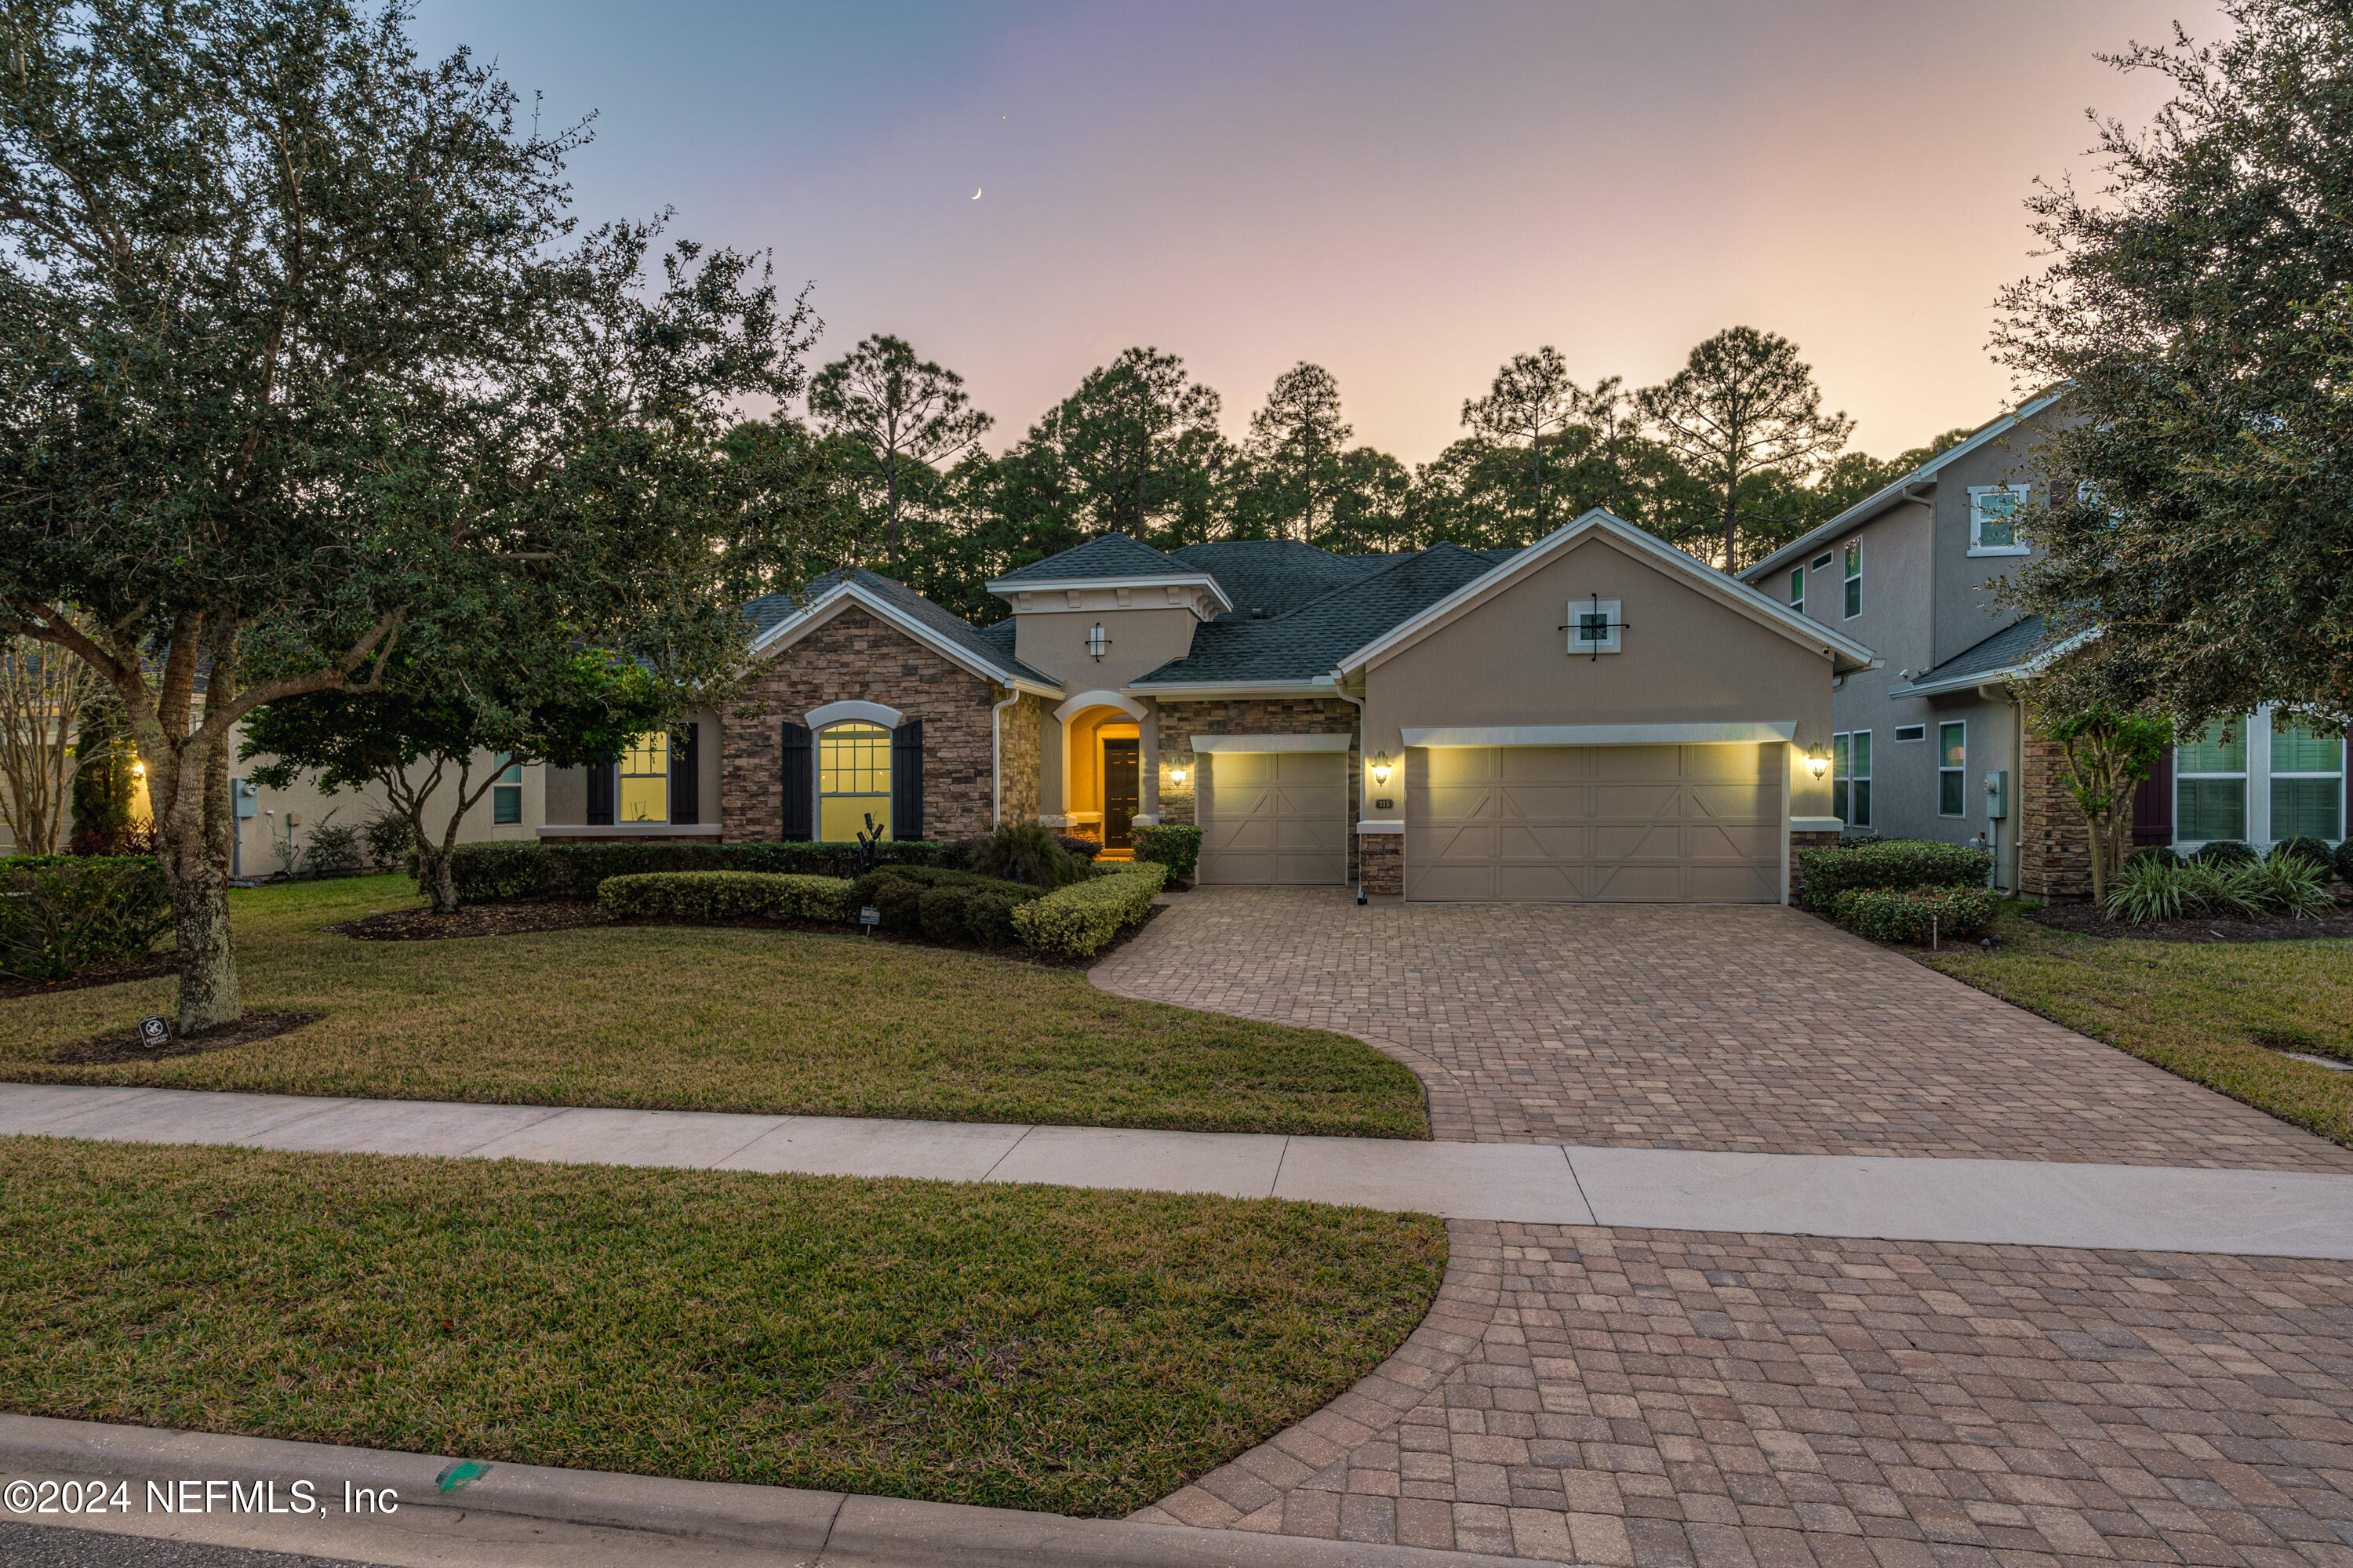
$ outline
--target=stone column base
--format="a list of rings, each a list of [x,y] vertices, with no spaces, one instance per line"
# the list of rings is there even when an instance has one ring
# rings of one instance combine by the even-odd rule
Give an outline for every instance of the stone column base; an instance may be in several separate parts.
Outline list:
[[[1358,834],[1359,887],[1366,896],[1401,896],[1403,890],[1403,834],[1392,832]]]

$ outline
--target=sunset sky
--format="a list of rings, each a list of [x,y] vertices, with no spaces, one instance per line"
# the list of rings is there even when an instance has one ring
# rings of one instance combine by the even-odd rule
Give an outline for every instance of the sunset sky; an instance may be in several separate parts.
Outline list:
[[[1858,418],[1855,444],[1883,456],[1998,411],[2011,387],[1984,351],[1995,290],[2031,267],[2024,200],[2035,177],[2086,170],[2087,107],[2141,122],[2162,97],[2155,81],[2120,76],[2092,57],[2184,22],[2201,37],[2219,32],[2211,0],[1628,0],[1628,4],[1067,4],[796,5],[601,0],[424,0],[416,33],[429,53],[470,43],[558,122],[596,111],[596,140],[572,165],[584,217],[644,216],[674,206],[677,234],[773,250],[781,278],[813,281],[828,358],[871,332],[893,332],[964,376],[1001,450],[1092,368],[1133,343],[1171,350],[1224,397],[1226,428],[1239,435],[1277,373],[1304,358],[1335,372],[1357,440],[1422,462],[1459,434],[1460,408],[1513,352],[1555,344],[1581,379],[1659,380],[1712,331],[1744,322],[1795,339],[1835,405]]]

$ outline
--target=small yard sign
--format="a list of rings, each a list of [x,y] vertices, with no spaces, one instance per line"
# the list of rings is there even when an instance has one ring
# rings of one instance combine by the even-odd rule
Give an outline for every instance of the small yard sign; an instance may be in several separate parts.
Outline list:
[[[168,1044],[171,1039],[171,1029],[168,1021],[160,1015],[147,1015],[139,1022],[138,1031],[142,1045],[150,1049],[160,1049]]]
[[[864,929],[864,934],[871,936],[871,929],[880,924],[881,915],[879,907],[870,906],[861,907],[859,912],[858,922]]]

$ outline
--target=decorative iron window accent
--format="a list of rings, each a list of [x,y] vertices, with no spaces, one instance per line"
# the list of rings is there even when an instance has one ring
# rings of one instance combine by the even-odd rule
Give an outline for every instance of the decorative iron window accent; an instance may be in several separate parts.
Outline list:
[[[1097,662],[1102,660],[1112,641],[1107,636],[1102,624],[1098,621],[1092,626],[1085,641],[1086,649]]]
[[[1594,661],[1603,652],[1616,653],[1623,650],[1620,633],[1631,626],[1621,619],[1621,601],[1617,599],[1601,600],[1597,593],[1589,596],[1589,607],[1578,607],[1571,600],[1567,610],[1572,619],[1558,629],[1570,632],[1567,652],[1585,652]]]

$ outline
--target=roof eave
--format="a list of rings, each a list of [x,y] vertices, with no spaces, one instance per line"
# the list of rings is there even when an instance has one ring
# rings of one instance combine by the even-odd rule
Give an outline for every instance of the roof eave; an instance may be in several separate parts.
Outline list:
[[[985,580],[983,586],[990,594],[1008,599],[1021,593],[1174,587],[1206,588],[1226,613],[1237,608],[1214,576],[1207,573],[1120,577],[1103,577],[1045,579],[1001,578]]]

